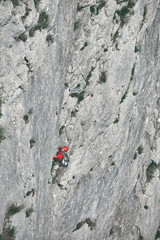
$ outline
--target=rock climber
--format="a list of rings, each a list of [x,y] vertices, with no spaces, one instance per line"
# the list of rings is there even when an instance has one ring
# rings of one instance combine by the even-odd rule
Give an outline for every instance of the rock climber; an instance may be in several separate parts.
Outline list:
[[[56,155],[53,156],[53,160],[59,163],[59,165],[63,166],[64,165],[63,160],[65,160],[65,157],[69,155],[65,154],[67,151],[68,153],[68,147],[67,146],[61,147],[60,145],[59,150]]]
[[[67,154],[65,153],[68,152],[68,148],[67,146],[61,147],[60,145],[59,150],[56,155],[53,156],[53,159],[51,171],[51,175],[53,178],[56,177],[56,173],[60,166],[61,167],[67,167],[68,165],[69,158]]]

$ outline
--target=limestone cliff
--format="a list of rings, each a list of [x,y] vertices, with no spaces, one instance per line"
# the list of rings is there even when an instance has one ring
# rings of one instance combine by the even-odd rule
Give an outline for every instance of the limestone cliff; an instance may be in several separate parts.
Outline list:
[[[36,0],[23,1],[13,0],[0,0],[1,58],[0,132],[1,151],[0,170],[0,202],[1,206],[0,225],[0,239],[7,239],[12,229],[12,239],[25,240],[78,240],[83,239],[104,240],[151,240],[158,239],[160,222],[160,192],[159,167],[160,137],[159,133],[160,123],[160,83],[159,79],[160,71],[160,43],[159,39],[160,23],[160,0],[130,0],[126,1],[104,0],[56,0],[52,1]],[[52,157],[60,144],[69,146],[70,163],[68,167],[62,170],[53,184],[51,179],[50,172],[52,164]]]

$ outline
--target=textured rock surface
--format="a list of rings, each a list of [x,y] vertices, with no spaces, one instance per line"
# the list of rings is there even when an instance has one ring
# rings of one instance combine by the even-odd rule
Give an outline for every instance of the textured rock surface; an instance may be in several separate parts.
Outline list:
[[[0,230],[3,231],[7,209],[12,203],[25,204],[25,208],[10,218],[11,224],[17,227],[17,239],[67,240],[94,239],[123,240],[128,239],[133,240],[137,239],[154,240],[160,222],[159,211],[160,193],[159,166],[160,138],[159,134],[160,120],[160,84],[159,77],[160,73],[159,64],[160,47],[159,36],[160,15],[159,11],[160,5],[158,0],[123,2],[119,4],[114,0],[102,1],[80,0],[77,7],[77,1],[57,1],[51,2],[41,2],[35,6],[34,2],[20,2],[18,6],[14,7],[11,1],[0,2],[1,16],[0,22],[1,32],[1,56],[2,112],[1,125],[5,130],[5,139],[1,142],[0,181],[0,201],[1,205]],[[70,165],[58,177],[58,181],[63,187],[50,183],[50,173],[52,157],[57,148],[58,144],[68,144],[70,151]],[[31,38],[30,29],[39,23],[40,12],[46,12],[49,17],[49,25],[37,30]],[[25,211],[33,207],[34,211],[27,219]],[[19,36],[24,32],[27,38],[24,42]],[[45,40],[49,34],[50,41]],[[149,174],[155,177],[149,179]]]

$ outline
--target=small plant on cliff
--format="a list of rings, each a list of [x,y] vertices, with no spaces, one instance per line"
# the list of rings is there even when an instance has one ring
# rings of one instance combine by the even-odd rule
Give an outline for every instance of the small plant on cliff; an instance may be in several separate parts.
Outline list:
[[[8,226],[7,227],[3,229],[3,232],[1,236],[2,236],[1,239],[4,240],[15,240],[16,238],[16,228],[13,226],[10,225]]]
[[[155,237],[155,239],[156,239],[160,238],[160,226],[157,230]]]
[[[13,5],[13,7],[15,7],[19,5],[19,1],[17,0],[11,0],[11,1]]]
[[[142,145],[140,146],[139,146],[137,150],[138,150],[138,154],[142,154],[142,153],[144,149]]]
[[[154,177],[154,171],[155,173],[156,169],[159,169],[160,165],[160,164],[158,164],[152,160],[151,164],[150,164],[146,170],[146,174],[147,182],[150,182]]]
[[[99,81],[100,84],[105,83],[107,79],[106,74],[106,72],[102,72],[100,76]]]
[[[78,98],[77,99],[77,103],[79,104],[84,98],[84,93],[86,92],[83,91],[79,93],[73,93],[69,95],[72,97]]]
[[[81,23],[81,21],[79,20],[77,20],[74,25],[74,31],[76,31],[79,27],[80,29]]]
[[[31,138],[30,141],[30,148],[32,148],[34,146],[35,142],[36,142],[34,138]]]
[[[90,6],[90,11],[93,15],[95,13],[96,9],[95,10],[95,5],[91,5],[93,6]]]
[[[65,127],[64,124],[59,130],[59,136],[61,136]]]
[[[29,35],[30,37],[34,36],[34,34],[36,30],[40,30],[41,31],[43,29],[47,28],[49,24],[49,18],[48,14],[44,11],[40,13],[38,21],[36,26],[33,26],[29,31]]]
[[[53,43],[54,42],[53,35],[49,34],[48,34],[46,38],[46,41],[49,43]]]
[[[105,6],[106,2],[107,1],[102,1],[104,2],[99,3],[97,7],[96,8],[96,15],[98,15],[100,10]]]
[[[34,211],[34,209],[32,208],[28,208],[26,211],[26,218],[28,218]]]
[[[73,232],[80,229],[85,223],[89,226],[87,227],[90,227],[90,231],[91,229],[92,231],[95,226],[95,222],[91,221],[91,219],[90,218],[86,218],[85,220],[78,223],[76,227],[72,232]]]
[[[20,40],[24,42],[26,42],[27,38],[27,36],[25,32],[21,33],[18,37],[15,37],[15,40],[20,41]]]
[[[19,212],[24,208],[24,204],[17,206],[19,205],[13,204],[8,208],[8,209],[7,213],[8,217],[13,215]]]
[[[0,144],[1,142],[1,141],[5,139],[4,133],[5,131],[3,130],[5,129],[0,126]]]

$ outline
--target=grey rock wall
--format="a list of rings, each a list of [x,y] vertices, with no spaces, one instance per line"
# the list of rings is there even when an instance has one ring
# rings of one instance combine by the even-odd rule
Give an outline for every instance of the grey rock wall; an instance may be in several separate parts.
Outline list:
[[[4,129],[5,139],[1,141],[0,182],[0,201],[1,205],[0,230],[4,232],[8,207],[13,203],[24,204],[24,208],[18,213],[10,217],[10,224],[17,227],[17,239],[69,240],[92,239],[123,240],[128,239],[133,240],[137,239],[154,240],[160,222],[159,211],[160,192],[159,167],[159,133],[160,115],[159,108],[160,102],[159,93],[160,89],[159,80],[159,20],[159,1],[131,1],[117,2],[112,0],[104,1],[85,0],[77,2],[73,1],[58,1],[51,2],[21,2],[15,8],[10,1],[1,2],[1,58],[2,110],[1,125]],[[50,179],[50,173],[52,158],[59,144],[69,145],[70,160],[69,167],[61,171],[54,185]],[[45,12],[49,17],[49,24],[38,30],[33,27],[38,25],[41,12]],[[26,217],[27,208],[33,208],[34,212],[30,216]],[[18,38],[24,31],[27,37],[25,41]],[[31,28],[34,33],[31,37]]]

